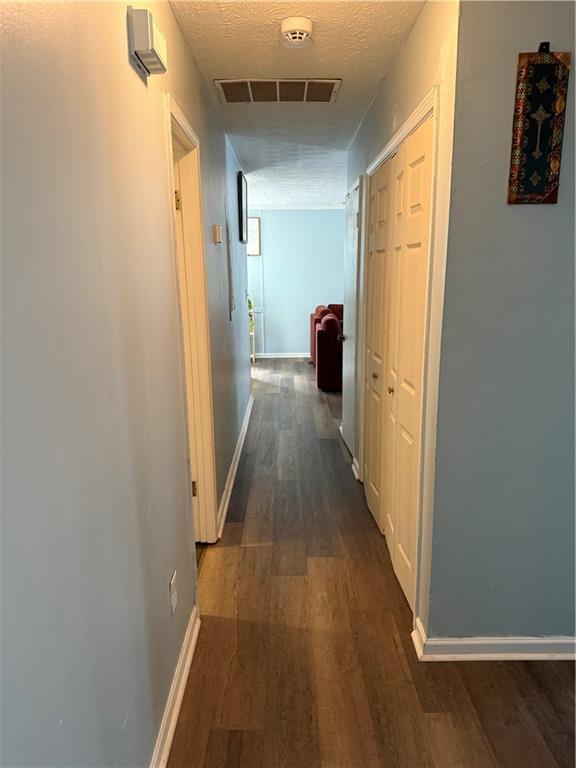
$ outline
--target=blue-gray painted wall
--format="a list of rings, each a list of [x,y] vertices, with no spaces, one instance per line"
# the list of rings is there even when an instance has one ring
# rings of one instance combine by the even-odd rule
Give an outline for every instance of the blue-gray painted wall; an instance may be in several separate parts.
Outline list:
[[[269,353],[306,353],[309,349],[309,315],[319,303],[342,303],[343,296],[345,226],[345,210],[272,210],[252,211],[250,215],[261,216],[261,257],[248,257],[248,287],[258,304],[261,295],[264,321],[264,345],[257,325],[258,351]]]
[[[250,391],[246,315],[240,308],[230,321],[227,309],[227,267],[224,247],[213,243],[212,223],[223,223],[227,186],[225,137],[212,109],[210,97],[168,3],[152,5],[153,14],[168,41],[169,72],[144,84],[127,62],[125,5],[114,3],[15,3],[3,8],[0,51],[2,62],[2,324],[1,440],[2,444],[1,521],[0,765],[5,766],[148,766],[196,596],[196,562],[187,461],[186,415],[166,142],[165,92],[171,92],[201,141],[205,224],[206,280],[209,302],[215,413],[215,447],[221,493]],[[236,249],[238,291],[246,290],[244,248]],[[178,571],[178,606],[171,614],[168,585],[174,569]],[[237,164],[229,152],[229,188],[234,186]]]
[[[574,71],[571,75],[559,200],[557,205],[508,206],[506,200],[518,52],[536,50],[540,40],[549,40],[553,50],[574,51],[574,4],[551,2],[465,2],[461,7],[457,77],[455,137],[440,381],[431,584],[428,635],[438,636],[574,634]]]

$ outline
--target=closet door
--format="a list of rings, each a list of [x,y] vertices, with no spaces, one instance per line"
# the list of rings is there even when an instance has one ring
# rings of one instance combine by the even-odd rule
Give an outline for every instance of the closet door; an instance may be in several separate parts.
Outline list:
[[[397,375],[393,396],[396,400],[396,479],[395,483],[396,511],[394,569],[410,605],[414,607],[419,501],[424,342],[427,296],[431,202],[433,124],[430,118],[404,141],[403,174],[403,211],[396,221],[394,239],[399,257],[399,291]]]
[[[404,163],[405,153],[403,145],[390,161],[391,188],[393,210],[390,231],[390,244],[385,261],[383,298],[385,353],[385,382],[383,398],[383,479],[382,477],[384,531],[393,562],[395,557],[397,508],[396,491],[396,468],[397,432],[398,419],[397,413],[399,326],[399,309],[400,273],[403,243],[402,239],[404,212]]]
[[[365,474],[364,481],[368,506],[381,530],[383,530],[382,503],[382,425],[383,367],[383,310],[384,266],[389,245],[391,211],[390,188],[390,164],[385,164],[371,178],[370,221],[367,284],[368,305],[365,355],[365,433],[366,437],[365,454]]]

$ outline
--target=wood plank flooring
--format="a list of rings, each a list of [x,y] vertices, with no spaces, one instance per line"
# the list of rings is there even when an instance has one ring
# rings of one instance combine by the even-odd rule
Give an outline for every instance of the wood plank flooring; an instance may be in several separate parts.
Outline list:
[[[203,551],[199,572],[199,597],[202,625],[172,747],[169,768],[428,768],[572,768],[574,764],[574,667],[569,662],[532,662],[418,663],[410,639],[412,617],[392,570],[386,546],[366,507],[361,486],[352,476],[349,456],[339,436],[340,397],[321,393],[315,387],[312,367],[305,361],[265,360],[253,366],[254,409],[221,542]]]

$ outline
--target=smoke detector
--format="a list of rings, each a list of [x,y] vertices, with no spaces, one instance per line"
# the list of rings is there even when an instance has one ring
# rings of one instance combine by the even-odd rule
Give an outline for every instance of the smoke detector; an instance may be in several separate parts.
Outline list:
[[[312,41],[313,24],[311,20],[305,17],[289,17],[281,21],[281,32],[283,40],[283,44],[287,47],[294,48],[302,48],[308,46]]]

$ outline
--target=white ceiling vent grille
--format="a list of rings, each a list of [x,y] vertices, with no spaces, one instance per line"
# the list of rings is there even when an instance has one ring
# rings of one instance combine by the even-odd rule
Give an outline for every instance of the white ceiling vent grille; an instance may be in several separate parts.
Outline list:
[[[303,103],[316,103],[333,104],[343,80],[339,79],[311,79],[307,80],[289,79],[275,79],[238,80],[214,80],[215,85],[219,93],[221,101],[225,103],[278,103],[282,102]]]

